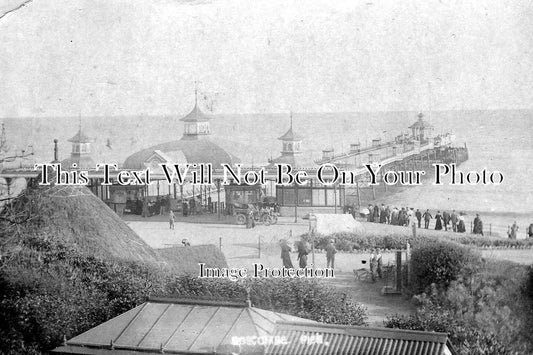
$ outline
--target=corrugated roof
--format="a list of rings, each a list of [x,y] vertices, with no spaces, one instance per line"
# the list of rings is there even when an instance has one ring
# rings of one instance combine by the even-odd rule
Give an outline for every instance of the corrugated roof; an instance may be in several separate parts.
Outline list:
[[[236,347],[232,342],[232,337],[261,336],[273,335],[276,321],[289,321],[314,322],[309,320],[246,306],[242,303],[202,301],[197,300],[153,299],[82,334],[71,339],[62,347],[54,351],[66,353],[75,353],[84,349],[101,349],[100,353],[107,353],[103,350],[129,350],[133,353],[142,352],[158,352],[162,350],[167,353],[223,353],[230,352]]]
[[[284,344],[270,345],[267,349],[267,355],[296,355],[300,354],[319,355],[342,354],[365,355],[375,354],[386,355],[438,355],[453,354],[453,350],[447,346],[448,340],[447,334],[443,333],[414,331],[384,328],[376,328],[336,325],[289,323],[277,323],[274,336],[284,337]]]

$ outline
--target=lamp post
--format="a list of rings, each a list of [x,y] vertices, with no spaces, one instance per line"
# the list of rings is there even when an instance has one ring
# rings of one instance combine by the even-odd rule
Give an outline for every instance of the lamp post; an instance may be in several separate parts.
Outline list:
[[[315,267],[315,250],[314,246],[315,242],[315,235],[317,218],[314,214],[312,210],[309,215],[309,232],[311,236],[312,248],[312,260],[313,270]]]

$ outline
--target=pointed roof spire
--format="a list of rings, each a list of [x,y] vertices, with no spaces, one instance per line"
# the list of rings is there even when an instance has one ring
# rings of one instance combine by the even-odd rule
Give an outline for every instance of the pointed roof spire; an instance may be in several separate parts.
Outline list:
[[[184,117],[180,119],[180,121],[187,122],[204,122],[208,121],[213,118],[212,117],[205,114],[201,111],[198,105],[198,96],[197,81],[195,81],[195,104],[191,112]]]
[[[303,137],[300,135],[293,132],[293,119],[292,110],[290,113],[290,127],[288,131],[282,136],[278,138],[279,140],[290,141],[298,141],[303,140]]]

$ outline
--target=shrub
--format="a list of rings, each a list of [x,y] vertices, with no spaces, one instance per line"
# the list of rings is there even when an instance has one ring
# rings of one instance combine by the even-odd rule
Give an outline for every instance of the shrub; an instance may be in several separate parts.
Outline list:
[[[184,297],[195,297],[212,299],[231,300],[239,299],[244,300],[249,296],[252,303],[255,307],[293,315],[300,317],[328,323],[358,325],[365,324],[366,310],[363,306],[355,302],[349,297],[332,286],[325,285],[314,280],[296,279],[247,279],[237,282],[227,280],[209,279],[204,280],[192,277],[187,276],[175,278],[167,286],[167,293]]]
[[[451,282],[446,290],[433,285],[427,289],[428,293],[424,293],[412,298],[419,305],[416,314],[408,316],[390,316],[385,323],[387,327],[417,330],[447,332],[455,348],[462,354],[533,354],[533,337],[530,331],[532,323],[531,303],[524,291],[527,280],[527,267],[509,262],[487,261],[475,276],[469,279],[463,278]]]
[[[471,249],[454,243],[446,242],[433,242],[420,245],[412,250],[411,257],[411,269],[412,275],[410,288],[415,294],[425,291],[427,287],[434,283],[440,286],[448,286],[450,282],[461,277],[469,278],[472,274],[478,270],[481,264],[481,258],[479,254]]]

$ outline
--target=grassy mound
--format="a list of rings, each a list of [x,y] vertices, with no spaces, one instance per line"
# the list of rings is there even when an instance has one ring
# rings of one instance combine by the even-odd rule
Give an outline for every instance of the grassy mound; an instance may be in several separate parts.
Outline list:
[[[173,265],[179,265],[178,274],[183,275],[190,275],[197,276],[199,273],[199,263],[205,263],[207,267],[215,267],[220,268],[227,267],[227,263],[223,253],[214,245],[200,245],[198,246],[164,248],[156,251],[163,258]]]

